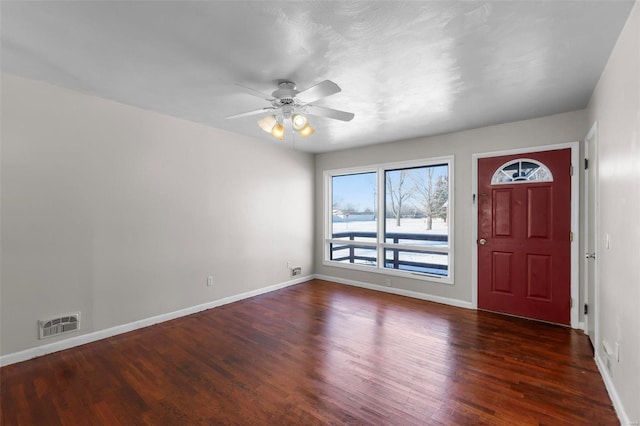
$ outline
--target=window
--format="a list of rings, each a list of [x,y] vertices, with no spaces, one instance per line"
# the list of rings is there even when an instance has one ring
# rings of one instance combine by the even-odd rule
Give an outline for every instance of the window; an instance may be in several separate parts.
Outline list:
[[[499,167],[495,172],[490,183],[493,185],[498,184],[503,184],[523,182],[531,182],[536,181],[540,182],[549,181],[553,181],[553,177],[551,171],[543,164],[535,160],[529,159],[516,159],[508,162]]]
[[[360,269],[416,278],[430,279],[452,283],[452,201],[450,197],[452,185],[452,157],[405,163],[385,164],[358,169],[325,171],[325,264],[340,267]]]
[[[361,173],[331,176],[332,195],[331,206],[331,241],[329,245],[330,260],[354,264],[374,266],[377,264],[377,228],[375,224],[377,172],[373,172]]]

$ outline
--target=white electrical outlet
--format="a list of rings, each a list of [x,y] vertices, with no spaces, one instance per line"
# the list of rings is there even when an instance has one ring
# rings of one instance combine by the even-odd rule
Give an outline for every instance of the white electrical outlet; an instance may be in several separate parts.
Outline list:
[[[207,286],[213,286],[213,276],[208,276],[207,279]]]
[[[385,282],[387,287],[392,287],[392,280],[388,278],[386,278]]]

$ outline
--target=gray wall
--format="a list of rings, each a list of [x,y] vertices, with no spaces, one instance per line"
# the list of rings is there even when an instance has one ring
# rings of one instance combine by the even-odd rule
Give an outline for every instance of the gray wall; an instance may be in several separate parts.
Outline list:
[[[4,74],[2,78],[1,239],[1,354],[13,353],[57,340],[37,340],[36,320],[76,311],[82,311],[82,334],[105,329],[288,281],[287,261],[302,266],[304,276],[313,273],[313,156],[274,145],[101,99]],[[206,287],[206,276],[214,276],[214,287]]]
[[[640,3],[636,2],[592,97],[588,108],[589,122],[598,122],[598,158],[600,209],[600,225],[598,234],[599,250],[597,254],[599,270],[599,308],[596,314],[596,335],[598,339],[595,346],[598,356],[604,359],[602,342],[606,341],[611,347],[618,342],[620,349],[620,361],[611,360],[611,373],[603,368],[603,373],[611,379],[630,422],[640,422],[640,265],[638,251],[640,239]],[[604,239],[607,233],[610,237],[610,249],[605,248]]]
[[[457,133],[321,154],[316,156],[316,178],[315,182],[317,211],[315,237],[315,261],[317,274],[384,286],[388,275],[337,268],[323,265],[323,171],[372,164],[454,155],[454,203],[455,207],[454,230],[454,285],[397,277],[392,278],[393,287],[438,297],[472,302],[472,246],[477,238],[472,233],[472,154],[579,141],[584,138],[587,130],[587,114],[584,110],[535,119],[476,129]]]

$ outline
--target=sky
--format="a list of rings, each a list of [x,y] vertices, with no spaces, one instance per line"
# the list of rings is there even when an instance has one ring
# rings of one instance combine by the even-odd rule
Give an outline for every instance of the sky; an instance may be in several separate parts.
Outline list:
[[[338,176],[333,177],[333,183],[332,187],[333,197],[333,204],[340,208],[345,208],[348,204],[354,207],[357,211],[362,211],[368,208],[372,211],[374,210],[374,202],[376,194],[376,172]]]
[[[332,184],[333,202],[334,208],[344,209],[349,205],[357,211],[363,211],[368,208],[372,211],[375,211],[374,207],[376,194],[377,176],[377,172],[362,173],[338,176],[334,176]],[[448,174],[446,165],[439,165],[434,168],[435,176]],[[392,179],[396,179],[400,170],[394,170]],[[406,181],[407,188],[411,185],[411,181]]]

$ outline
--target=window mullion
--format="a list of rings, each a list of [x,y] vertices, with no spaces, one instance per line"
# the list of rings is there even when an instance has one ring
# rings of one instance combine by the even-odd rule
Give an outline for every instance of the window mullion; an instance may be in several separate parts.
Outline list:
[[[378,246],[377,251],[378,262],[377,266],[379,269],[383,269],[385,265],[384,252],[383,244],[385,240],[385,223],[386,211],[385,198],[386,194],[385,179],[385,171],[383,167],[378,167],[377,172],[377,212],[376,220],[377,232],[377,242]]]

